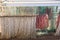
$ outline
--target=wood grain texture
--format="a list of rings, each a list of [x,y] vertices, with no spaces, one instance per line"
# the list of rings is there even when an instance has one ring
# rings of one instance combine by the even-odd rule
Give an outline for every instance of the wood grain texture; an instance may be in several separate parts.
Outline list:
[[[2,33],[1,31],[2,38],[11,38],[11,37],[24,38],[35,37],[36,29],[35,30],[36,26],[35,28],[36,17],[0,17],[1,21],[1,23],[0,23],[2,27],[1,26]]]

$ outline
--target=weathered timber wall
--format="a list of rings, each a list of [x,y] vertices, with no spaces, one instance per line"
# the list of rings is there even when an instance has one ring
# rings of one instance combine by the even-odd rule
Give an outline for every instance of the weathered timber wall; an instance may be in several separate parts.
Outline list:
[[[36,17],[22,17],[18,16],[20,17],[0,17],[1,23],[0,21],[1,29],[1,37],[4,38],[8,38],[15,37],[24,38],[28,37],[27,38],[31,37],[35,37],[36,29],[35,23],[36,21]]]

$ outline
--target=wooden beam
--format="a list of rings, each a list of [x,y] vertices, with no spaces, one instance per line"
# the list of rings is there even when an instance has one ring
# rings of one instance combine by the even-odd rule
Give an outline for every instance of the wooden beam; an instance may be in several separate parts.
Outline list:
[[[0,16],[1,17],[35,17],[39,14],[28,14],[24,15],[4,15]]]

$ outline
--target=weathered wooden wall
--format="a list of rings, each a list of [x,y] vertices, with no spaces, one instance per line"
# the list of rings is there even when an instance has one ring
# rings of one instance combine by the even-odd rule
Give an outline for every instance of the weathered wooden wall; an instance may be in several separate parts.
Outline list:
[[[22,38],[26,38],[27,36],[27,38],[31,37],[35,37],[36,30],[35,27],[36,29],[35,25],[36,19],[35,21],[36,17],[23,17],[17,16],[19,17],[0,17],[1,23],[0,22],[1,26],[1,37],[4,38],[17,37]]]

